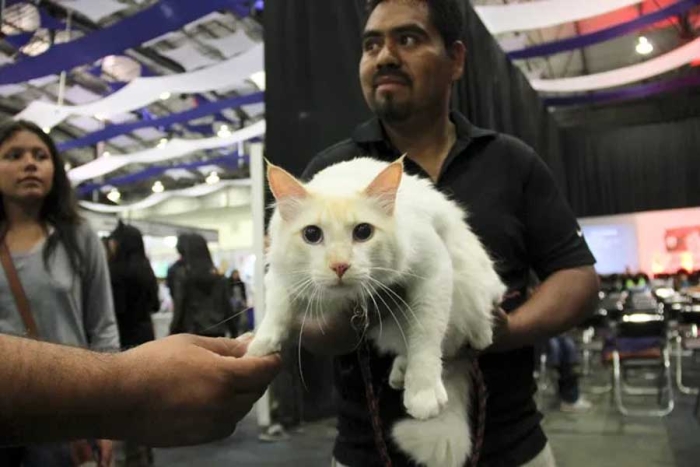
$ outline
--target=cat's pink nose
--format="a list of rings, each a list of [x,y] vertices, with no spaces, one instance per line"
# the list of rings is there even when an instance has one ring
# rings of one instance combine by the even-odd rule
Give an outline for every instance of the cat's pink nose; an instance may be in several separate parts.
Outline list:
[[[346,263],[334,263],[330,266],[333,271],[335,271],[338,277],[342,279],[343,276],[350,267],[350,265]]]

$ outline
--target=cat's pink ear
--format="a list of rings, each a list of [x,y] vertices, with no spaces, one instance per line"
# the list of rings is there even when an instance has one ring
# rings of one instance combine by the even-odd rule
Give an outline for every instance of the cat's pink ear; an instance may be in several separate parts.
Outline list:
[[[289,220],[295,216],[298,210],[299,202],[308,196],[308,192],[298,180],[282,168],[268,163],[267,175],[268,181],[271,191],[277,202],[278,209],[283,219]]]
[[[391,164],[380,172],[365,190],[365,194],[377,200],[384,211],[389,215],[393,214],[395,206],[396,197],[401,181],[403,174],[403,160],[405,156],[403,156]]]

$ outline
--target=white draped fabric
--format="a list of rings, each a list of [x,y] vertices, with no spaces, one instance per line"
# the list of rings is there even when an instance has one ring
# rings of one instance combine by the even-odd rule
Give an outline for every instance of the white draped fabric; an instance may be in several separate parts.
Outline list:
[[[206,184],[202,184],[181,190],[165,191],[161,193],[155,193],[138,202],[126,205],[107,205],[84,201],[80,201],[80,206],[91,211],[103,213],[120,213],[130,211],[146,209],[154,206],[172,198],[181,197],[194,198],[208,195],[229,187],[236,186],[250,186],[250,180],[227,180],[212,185]]]
[[[663,55],[654,58],[641,63],[605,72],[569,78],[553,79],[534,79],[530,81],[534,89],[541,92],[561,93],[590,91],[604,89],[628,84],[663,74],[692,62],[700,57],[700,37],[689,43]]]
[[[115,171],[130,164],[150,164],[179,158],[196,151],[230,146],[265,134],[266,125],[265,121],[261,120],[240,130],[234,132],[227,136],[222,137],[218,136],[202,139],[189,140],[175,139],[162,146],[126,155],[105,157],[101,157],[95,160],[82,165],[70,171],[68,175],[74,185]]]
[[[549,27],[593,17],[611,12],[615,10],[642,2],[644,0],[540,0],[527,3],[516,3],[512,4],[475,6],[475,9],[488,30],[493,34],[517,31],[523,31]]]
[[[78,12],[92,21],[96,23],[105,18],[117,12],[125,9],[129,7],[128,3],[123,3],[113,0],[60,0],[59,2],[66,8]]]
[[[264,70],[264,51],[261,43],[244,53],[207,68],[191,72],[165,76],[137,78],[122,89],[102,99],[85,105],[71,106],[60,106],[56,104],[36,101],[32,102],[28,107],[14,117],[18,119],[31,120],[43,128],[52,128],[71,115],[95,116],[102,118],[135,110],[143,107],[158,99],[161,94],[167,91],[173,94],[206,92],[233,86],[242,83],[254,73]]]

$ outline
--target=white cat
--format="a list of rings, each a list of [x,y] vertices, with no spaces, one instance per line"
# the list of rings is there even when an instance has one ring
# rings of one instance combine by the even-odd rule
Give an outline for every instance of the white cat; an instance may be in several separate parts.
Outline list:
[[[461,467],[471,453],[472,443],[469,424],[469,360],[454,358],[467,344],[481,350],[492,343],[492,311],[505,292],[505,287],[494,270],[492,262],[482,245],[466,224],[464,211],[440,192],[427,180],[403,174],[403,158],[390,164],[367,158],[359,158],[327,167],[305,185],[279,167],[269,165],[268,180],[277,203],[270,225],[269,268],[265,278],[266,306],[264,318],[247,352],[251,355],[265,355],[279,350],[300,314],[321,314],[344,313],[356,308],[380,308],[381,325],[372,325],[366,333],[380,352],[396,355],[389,379],[391,387],[404,390],[403,402],[410,417],[397,422],[391,432],[398,446],[415,460],[431,467]],[[399,285],[406,290],[405,300],[385,289]]]

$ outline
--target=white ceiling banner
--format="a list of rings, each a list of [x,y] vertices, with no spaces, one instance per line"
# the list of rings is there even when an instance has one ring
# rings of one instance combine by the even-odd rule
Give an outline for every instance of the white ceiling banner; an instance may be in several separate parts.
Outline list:
[[[540,0],[527,3],[516,3],[500,5],[483,5],[474,7],[488,30],[493,34],[518,31],[524,31],[549,27],[593,17],[614,11],[615,10],[640,3],[644,0]]]
[[[95,23],[115,13],[123,10],[129,8],[128,3],[123,3],[113,0],[60,0],[59,3],[66,8],[78,12]]]
[[[186,189],[169,191],[165,191],[161,193],[155,193],[138,202],[126,205],[107,205],[98,203],[83,201],[79,202],[80,206],[91,211],[103,213],[122,213],[128,211],[132,211],[146,209],[154,206],[172,198],[181,197],[194,198],[209,195],[228,187],[237,186],[250,186],[250,179],[232,180],[222,181],[216,184],[200,184]]]
[[[242,27],[238,27],[240,28],[233,34],[220,38],[206,38],[201,40],[204,42],[220,51],[226,58],[231,57],[247,51],[257,43],[248,36]]]
[[[541,92],[561,93],[591,91],[621,86],[663,74],[688,64],[700,57],[700,37],[672,51],[641,63],[605,72],[569,78],[553,79],[534,79],[530,81],[534,89]]]
[[[162,93],[167,92],[174,94],[208,92],[242,83],[253,74],[264,70],[264,53],[263,44],[258,44],[245,53],[200,70],[178,74],[154,77],[139,77],[118,91],[102,99],[84,105],[70,106],[60,106],[56,104],[36,101],[32,102],[28,107],[14,117],[17,119],[30,120],[43,128],[52,128],[71,115],[79,115],[105,118],[111,115],[129,112],[143,107],[157,100]]]
[[[188,71],[190,71],[213,65],[218,62],[218,60],[202,53],[198,48],[189,42],[175,49],[158,52],[175,61],[184,67]]]
[[[262,120],[236,131],[227,136],[217,136],[209,138],[189,140],[175,139],[162,146],[149,149],[126,155],[116,155],[108,157],[101,157],[71,170],[68,175],[74,185],[115,171],[130,164],[150,164],[179,158],[196,151],[231,146],[250,139],[264,135],[266,128],[266,122]]]

